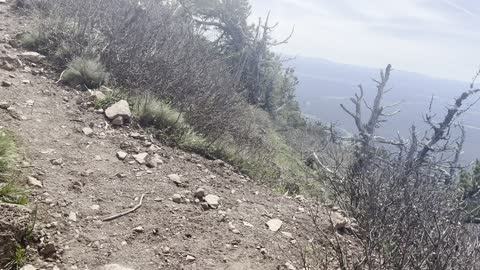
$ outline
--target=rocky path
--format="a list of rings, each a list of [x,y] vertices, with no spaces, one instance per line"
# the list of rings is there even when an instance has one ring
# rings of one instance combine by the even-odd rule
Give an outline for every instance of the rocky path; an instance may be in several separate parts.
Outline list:
[[[194,154],[183,152],[160,144],[142,131],[127,127],[113,128],[103,115],[95,112],[88,106],[89,96],[55,83],[54,76],[35,59],[22,55],[22,51],[6,43],[22,30],[22,20],[11,11],[9,5],[0,3],[0,58],[12,65],[0,70],[0,128],[14,131],[24,152],[23,162],[25,182],[29,182],[32,196],[31,207],[38,206],[39,254],[31,264],[38,269],[99,269],[104,265],[113,263],[136,269],[283,269],[288,260],[292,242],[298,241],[300,224],[307,219],[302,203],[297,199],[274,194],[267,188],[257,185],[247,177],[236,173],[230,166],[220,161],[207,160]],[[101,221],[105,217],[125,211],[138,204],[143,193],[145,195],[141,207],[137,211],[108,222]]]

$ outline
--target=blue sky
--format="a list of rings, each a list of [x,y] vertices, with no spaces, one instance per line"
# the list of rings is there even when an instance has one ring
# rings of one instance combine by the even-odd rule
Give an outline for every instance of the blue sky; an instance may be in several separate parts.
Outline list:
[[[276,49],[281,52],[299,56],[323,58],[342,63],[380,68],[390,63],[396,68],[425,74],[441,78],[469,81],[480,66],[480,0],[251,0],[253,8],[252,19],[265,16],[270,9],[273,21],[280,22],[276,34],[279,39],[287,35],[295,25],[295,34],[289,43]]]

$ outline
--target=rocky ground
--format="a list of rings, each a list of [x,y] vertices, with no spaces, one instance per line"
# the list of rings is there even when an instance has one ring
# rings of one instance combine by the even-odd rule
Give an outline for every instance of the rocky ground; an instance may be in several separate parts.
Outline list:
[[[99,269],[106,264],[117,264],[136,269],[295,269],[289,262],[295,263],[293,243],[305,241],[303,227],[309,221],[304,200],[273,193],[268,187],[260,186],[253,180],[236,172],[232,167],[219,160],[213,161],[160,144],[150,136],[132,125],[115,128],[101,111],[94,111],[89,93],[80,92],[54,82],[58,76],[48,70],[41,58],[10,46],[16,34],[24,30],[24,18],[15,13],[8,2],[0,1],[0,61],[4,63],[0,71],[0,128],[15,132],[23,152],[21,164],[25,183],[32,194],[30,208],[38,207],[35,235],[38,241],[31,249],[31,269]],[[137,206],[142,202],[138,210],[110,221],[104,219]],[[103,269],[122,269],[111,266]]]

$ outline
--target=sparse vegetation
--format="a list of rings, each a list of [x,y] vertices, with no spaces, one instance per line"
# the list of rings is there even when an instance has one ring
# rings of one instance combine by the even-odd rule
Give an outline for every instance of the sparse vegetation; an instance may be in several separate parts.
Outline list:
[[[246,1],[232,2],[214,2],[209,11],[191,1],[166,3],[151,0],[137,3],[125,0],[118,1],[63,0],[59,1],[47,1],[49,8],[36,13],[43,17],[38,29],[47,38],[40,47],[49,58],[61,68],[64,62],[70,63],[62,76],[63,80],[74,86],[79,85],[94,88],[105,82],[106,74],[103,64],[110,75],[115,87],[126,89],[131,100],[137,100],[136,108],[140,125],[159,129],[157,133],[167,135],[167,140],[172,141],[171,133],[177,135],[175,141],[180,145],[206,155],[225,158],[246,172],[269,171],[261,174],[271,180],[281,177],[282,173],[293,171],[284,167],[299,166],[284,159],[281,164],[276,164],[276,160],[266,162],[275,147],[268,134],[276,133],[277,125],[296,125],[303,122],[298,106],[294,99],[296,80],[293,70],[282,68],[281,60],[270,49],[274,44],[270,36],[272,30],[267,20],[264,33],[256,33],[260,30],[248,26],[247,19],[251,8]],[[219,18],[227,23],[227,17],[234,18],[247,36],[238,41],[234,36],[233,29],[225,29],[225,39],[221,42],[211,42],[204,37],[212,31],[196,20],[197,16],[206,12],[212,16],[204,21]],[[235,13],[224,13],[229,5],[242,15],[238,18]],[[152,99],[139,105],[138,101],[146,96]],[[95,105],[104,108],[110,98]],[[123,19],[117,14],[130,14]],[[235,58],[244,61],[230,61]],[[252,164],[261,160],[261,164]]]
[[[63,73],[61,79],[70,85],[74,87],[79,85],[85,87],[89,89],[93,88],[97,88],[104,84],[108,78],[108,74],[98,58],[82,57],[77,57],[69,64],[67,68]]]
[[[19,187],[15,180],[14,166],[17,156],[17,152],[14,139],[12,135],[7,132],[0,130],[0,202],[3,202],[23,205],[28,203],[28,198],[23,190]]]

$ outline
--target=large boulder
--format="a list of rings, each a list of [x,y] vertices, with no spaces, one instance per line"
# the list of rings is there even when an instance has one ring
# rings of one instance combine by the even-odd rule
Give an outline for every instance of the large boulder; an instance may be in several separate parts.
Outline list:
[[[0,269],[6,264],[7,264],[15,253],[16,249],[18,243],[22,242],[28,231],[28,227],[31,222],[31,211],[25,207],[17,205],[2,203],[0,203],[0,265]]]
[[[105,110],[105,114],[106,116],[109,120],[113,120],[117,118],[117,117],[121,117],[125,120],[129,120],[130,119],[132,114],[130,110],[128,102],[125,100],[120,100]]]

